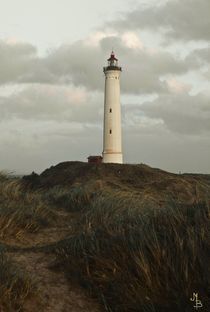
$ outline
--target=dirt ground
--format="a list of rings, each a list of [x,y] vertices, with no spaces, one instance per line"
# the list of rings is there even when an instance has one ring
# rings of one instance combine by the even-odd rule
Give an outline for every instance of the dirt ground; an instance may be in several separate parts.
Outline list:
[[[54,269],[53,266],[55,259],[55,255],[42,252],[32,251],[23,252],[17,250],[13,252],[7,252],[8,256],[21,268],[28,274],[36,286],[37,288],[37,294],[32,298],[28,298],[24,304],[22,312],[43,312],[47,311],[54,312],[100,312],[104,311],[97,301],[90,296],[84,289],[69,279],[67,280],[63,271]],[[67,213],[65,210],[61,210],[56,212],[59,221],[57,226],[42,229],[35,233],[29,233],[18,239],[9,237],[3,241],[11,246],[24,247],[31,247],[42,246],[54,243],[70,235],[71,231],[71,227],[76,217],[76,214]]]
[[[24,303],[23,311],[28,312],[46,311],[59,312],[70,312],[68,311],[77,312],[99,312],[103,310],[95,300],[89,297],[85,291],[73,283],[72,285],[67,280],[63,272],[53,270],[50,268],[54,259],[51,258],[44,253],[30,252],[22,254],[16,253],[11,255],[15,262],[19,264],[27,272],[38,287],[38,296],[29,299]]]

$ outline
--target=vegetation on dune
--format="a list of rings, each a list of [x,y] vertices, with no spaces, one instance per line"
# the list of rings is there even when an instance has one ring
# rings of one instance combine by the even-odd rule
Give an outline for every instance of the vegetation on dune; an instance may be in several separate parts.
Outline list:
[[[193,291],[197,290],[202,296],[203,300],[207,301],[209,288],[210,274],[208,270],[208,264],[210,260],[209,247],[209,237],[210,233],[209,220],[210,209],[208,203],[200,203],[196,205],[182,205],[178,206],[174,204],[160,209],[149,207],[142,209],[136,200],[131,201],[122,197],[118,194],[111,198],[103,196],[98,198],[92,204],[88,213],[86,213],[80,225],[81,229],[80,233],[62,243],[60,247],[56,245],[56,252],[62,266],[65,265],[66,271],[69,276],[73,275],[85,286],[92,289],[99,297],[108,311],[188,311],[192,311],[189,299]]]
[[[27,190],[27,191],[23,188],[21,183],[19,179],[11,177],[1,174],[0,177],[0,226],[1,230],[0,235],[1,238],[8,236],[19,237],[27,231],[33,232],[38,230],[39,228],[48,225],[54,219],[53,210],[49,208],[42,198],[40,192]]]
[[[23,305],[26,299],[36,292],[35,286],[28,275],[23,272],[24,271],[20,269],[2,252],[0,252],[0,311],[21,311]]]
[[[88,209],[89,209],[90,204],[92,201],[97,195],[100,190],[96,190],[95,188],[87,187],[84,186],[80,184],[79,185],[68,188],[67,187],[55,186],[45,191],[42,196],[45,201],[47,201],[48,205],[59,208],[60,207],[65,208],[67,211],[72,212],[83,212]]]
[[[204,306],[203,312],[210,303],[209,299],[210,285],[210,270],[208,265],[210,261],[210,176],[176,175],[142,165],[103,165],[98,166],[76,162],[72,163],[67,162],[58,165],[47,170],[40,175],[33,174],[20,180],[0,174],[0,225],[2,238],[12,235],[18,237],[45,227],[49,227],[54,223],[55,211],[63,210],[65,216],[69,213],[71,222],[67,237],[55,243],[44,245],[40,247],[34,246],[33,251],[39,250],[56,255],[56,270],[64,269],[69,281],[73,279],[97,297],[103,305],[106,312],[125,312],[129,311],[138,312],[165,312],[192,311],[192,303],[190,299],[193,292],[198,292]],[[13,289],[11,293],[15,296],[16,288],[11,272],[16,272],[13,266],[3,254],[0,264],[0,282],[3,289]],[[13,304],[23,301],[25,297],[30,291],[30,281],[23,278],[21,293],[10,299]],[[7,272],[7,278],[1,279],[1,272]],[[8,301],[5,290],[3,298]],[[14,277],[18,281],[19,272]]]

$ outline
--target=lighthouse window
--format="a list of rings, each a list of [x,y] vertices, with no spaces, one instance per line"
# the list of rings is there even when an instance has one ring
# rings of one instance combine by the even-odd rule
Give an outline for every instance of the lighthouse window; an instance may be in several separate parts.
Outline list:
[[[109,112],[112,113],[112,109],[111,107]]]
[[[112,134],[112,130],[110,129],[109,133]]]

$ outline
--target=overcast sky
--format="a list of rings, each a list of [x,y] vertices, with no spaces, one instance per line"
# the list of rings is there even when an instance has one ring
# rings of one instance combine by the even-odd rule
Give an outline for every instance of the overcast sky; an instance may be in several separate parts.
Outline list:
[[[102,138],[104,77],[102,69],[113,47],[123,69],[121,83],[121,100],[122,106],[124,162],[129,163],[143,163],[173,172],[195,172],[210,173],[210,24],[210,0],[108,0],[104,1],[98,0],[35,0],[0,0],[1,7],[0,14],[1,25],[0,38],[0,169],[20,173],[40,172],[50,166],[66,160],[78,160],[85,161],[89,155],[102,154]]]

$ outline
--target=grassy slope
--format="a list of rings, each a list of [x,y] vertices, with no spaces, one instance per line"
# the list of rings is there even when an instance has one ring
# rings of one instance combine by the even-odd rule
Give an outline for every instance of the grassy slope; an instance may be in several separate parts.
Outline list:
[[[96,307],[93,301],[91,311],[192,311],[192,303],[188,300],[193,291],[198,291],[204,303],[204,308],[208,306],[209,278],[208,264],[209,260],[209,223],[210,175],[175,175],[143,165],[96,165],[77,162],[65,162],[46,170],[39,176],[35,174],[25,177],[20,181],[6,181],[2,178],[0,198],[0,223],[3,230],[1,241],[3,245],[34,246],[28,252],[20,250],[9,254],[19,263],[36,257],[41,252],[41,256],[51,266],[49,259],[55,259],[53,266],[59,272],[64,271],[70,285],[80,285],[101,301],[102,307]],[[48,295],[53,295],[53,290],[48,286]],[[33,271],[33,260],[28,271]],[[88,303],[85,309],[83,305],[82,311],[88,311]],[[75,303],[74,311],[80,311]],[[50,280],[45,273],[46,283]],[[10,212],[5,216],[5,209]],[[69,291],[63,286],[67,295]],[[59,299],[65,301],[65,296]],[[83,297],[82,302],[88,300]],[[51,270],[50,277],[54,274]]]
[[[173,201],[177,203],[194,203],[210,198],[210,175],[200,175],[186,174],[178,175],[170,173],[144,165],[129,165],[107,164],[96,165],[78,162],[65,162],[44,171],[40,176],[29,176],[24,179],[26,184],[30,185],[32,189],[42,188],[58,192],[59,188],[64,194],[64,190],[69,190],[69,187],[76,187],[78,190],[81,185],[83,190],[86,189],[89,193],[101,190],[112,193],[118,191],[132,197],[136,196],[143,206],[154,205],[162,206],[170,204]]]
[[[98,304],[92,299],[88,297],[85,291],[76,285],[70,287],[62,270],[53,270],[53,264],[55,256],[46,254],[44,250],[36,250],[37,245],[48,245],[56,242],[71,234],[71,226],[74,222],[74,215],[51,205],[47,201],[44,197],[44,192],[26,189],[22,184],[21,180],[3,175],[0,175],[0,226],[1,230],[0,235],[0,312],[10,312],[25,311],[29,312],[36,311],[51,311],[58,312],[62,311],[89,312],[95,312],[99,311]],[[33,250],[24,250],[24,248],[30,248]]]

